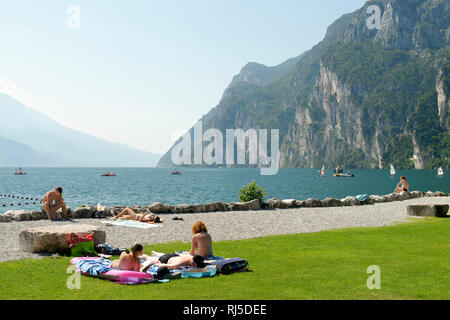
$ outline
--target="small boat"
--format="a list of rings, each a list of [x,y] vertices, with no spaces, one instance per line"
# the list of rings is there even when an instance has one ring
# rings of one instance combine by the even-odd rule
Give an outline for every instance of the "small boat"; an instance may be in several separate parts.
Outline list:
[[[182,174],[179,170],[175,169],[171,171],[170,170],[170,175],[182,175]]]
[[[110,172],[101,174],[101,176],[115,176],[117,175],[113,172],[109,173]]]
[[[437,172],[437,176],[442,177],[444,174],[442,167],[439,167]]]
[[[340,166],[338,166],[334,171],[334,177],[354,177],[354,174],[353,174],[349,172],[345,173],[343,172],[343,168]]]
[[[390,168],[390,175],[393,176],[397,173],[396,172],[394,167],[391,163]]]
[[[28,174],[26,172],[21,169],[23,168],[20,168],[14,171],[14,175],[24,175]]]

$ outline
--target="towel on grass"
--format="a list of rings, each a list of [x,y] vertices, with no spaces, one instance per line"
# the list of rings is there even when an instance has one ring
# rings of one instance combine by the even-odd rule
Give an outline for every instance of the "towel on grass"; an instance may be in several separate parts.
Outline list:
[[[102,257],[103,258],[90,260],[89,259],[83,260],[78,260],[75,262],[75,266],[81,271],[90,275],[96,276],[102,273],[104,273],[110,270],[111,261]]]
[[[131,227],[145,229],[153,228],[162,226],[162,224],[152,224],[141,222],[126,220],[109,220],[107,221],[102,221],[102,223],[114,225],[127,227]]]

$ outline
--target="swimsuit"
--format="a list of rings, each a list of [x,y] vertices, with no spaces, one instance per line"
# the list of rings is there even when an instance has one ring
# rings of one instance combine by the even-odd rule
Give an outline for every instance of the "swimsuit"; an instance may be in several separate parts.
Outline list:
[[[159,257],[159,261],[164,264],[167,264],[169,259],[173,257],[175,257],[179,256],[178,254],[174,252],[175,253],[170,254],[166,254]]]

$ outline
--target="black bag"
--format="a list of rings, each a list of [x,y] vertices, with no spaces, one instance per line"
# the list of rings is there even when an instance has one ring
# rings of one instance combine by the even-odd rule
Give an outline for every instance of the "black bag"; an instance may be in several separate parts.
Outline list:
[[[96,244],[94,248],[97,253],[99,253],[107,255],[118,256],[124,251],[129,254],[129,250],[125,249],[116,248],[106,244]]]
[[[210,264],[216,265],[217,274],[218,273],[225,274],[229,274],[233,272],[240,271],[241,271],[247,268],[248,264],[249,263],[245,260],[240,258],[227,258],[229,259],[215,260],[210,262]]]

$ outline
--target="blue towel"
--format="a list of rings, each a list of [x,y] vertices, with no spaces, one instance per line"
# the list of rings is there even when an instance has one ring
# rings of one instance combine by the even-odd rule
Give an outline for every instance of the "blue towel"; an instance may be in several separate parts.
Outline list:
[[[365,199],[369,198],[369,195],[365,194],[361,194],[363,195],[359,195],[355,196],[356,199],[361,202],[367,200]]]
[[[75,263],[76,267],[82,271],[82,272],[87,273],[90,275],[96,276],[100,274],[108,271],[111,270],[110,265],[111,265],[111,261],[102,257],[102,258],[98,259],[86,260],[77,260]]]

